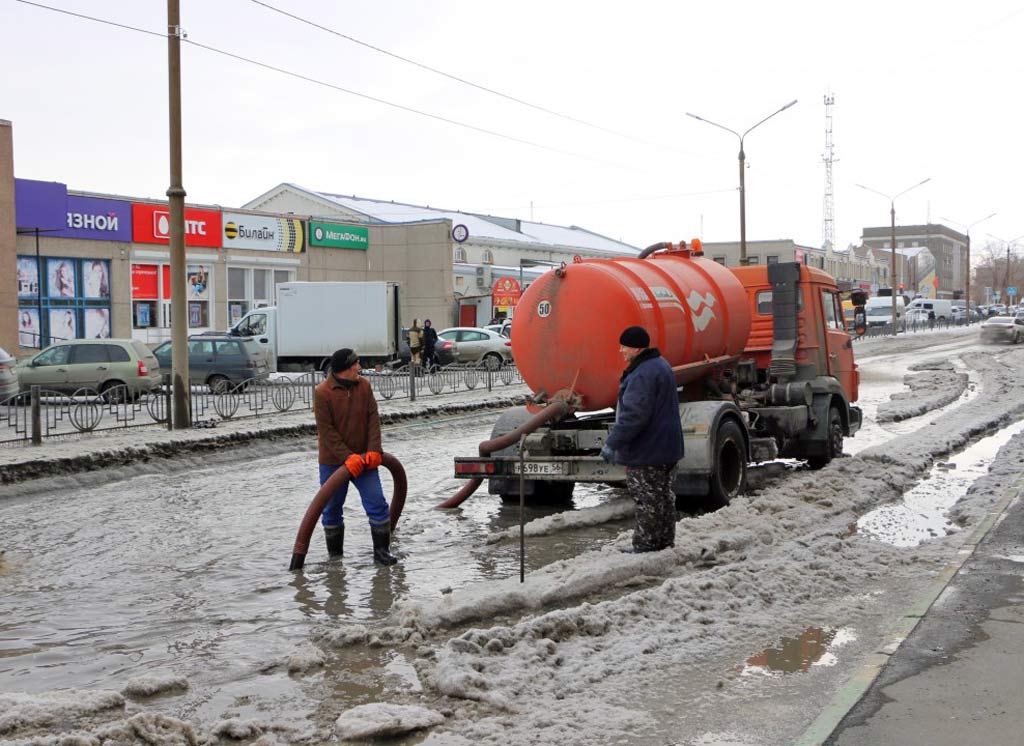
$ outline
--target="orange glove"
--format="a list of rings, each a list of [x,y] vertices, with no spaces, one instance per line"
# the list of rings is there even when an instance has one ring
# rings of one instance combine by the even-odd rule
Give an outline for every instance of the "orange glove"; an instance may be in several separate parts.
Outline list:
[[[358,478],[364,470],[365,466],[363,459],[359,454],[351,454],[346,460],[344,464],[350,474],[350,478],[353,479]]]
[[[363,455],[363,460],[365,463],[366,468],[371,470],[376,469],[382,464],[382,453],[370,451]]]

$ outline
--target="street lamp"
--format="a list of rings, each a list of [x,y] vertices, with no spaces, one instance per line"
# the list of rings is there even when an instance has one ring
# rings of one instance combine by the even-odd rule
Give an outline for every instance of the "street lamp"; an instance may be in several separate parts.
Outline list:
[[[975,226],[995,216],[998,213],[993,213],[970,224],[963,224],[940,216],[940,220],[965,227],[966,243],[966,251],[967,271],[965,283],[966,306],[965,310],[967,319],[967,325],[971,324],[971,316],[970,305],[971,295],[970,291],[971,275],[971,250],[970,229]]]
[[[745,219],[745,155],[743,144],[745,136],[757,127],[778,114],[796,104],[798,100],[794,99],[771,114],[767,116],[749,128],[741,134],[736,131],[687,111],[688,116],[733,134],[738,137],[740,147],[738,156],[739,162],[739,192],[740,214],[740,266],[747,265]]]
[[[1008,289],[1010,280],[1010,271],[1011,249],[1012,245],[1020,239],[1024,238],[1024,234],[1008,241],[992,234],[987,234],[991,237],[1006,244],[1006,269],[1004,287],[1004,291],[1007,297],[1007,306],[1010,305]],[[994,264],[993,266],[993,283],[995,279]]]
[[[896,282],[896,247],[895,224],[895,210],[894,203],[895,199],[920,186],[930,181],[930,176],[922,181],[915,184],[894,195],[889,195],[869,187],[856,183],[857,187],[884,197],[890,201],[891,209],[891,263],[890,267],[891,275],[890,283],[892,295],[892,314],[891,318],[894,337],[898,333],[897,326]]]

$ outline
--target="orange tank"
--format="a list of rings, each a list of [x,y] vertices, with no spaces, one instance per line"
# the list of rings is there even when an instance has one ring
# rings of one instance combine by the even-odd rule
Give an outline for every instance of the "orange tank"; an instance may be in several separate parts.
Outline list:
[[[751,322],[745,288],[731,271],[720,264],[685,250],[652,254],[649,258],[588,259],[545,274],[531,284],[516,307],[512,345],[515,361],[526,383],[537,393],[553,394],[571,391],[581,397],[581,409],[590,411],[609,407],[616,402],[619,379],[626,364],[619,352],[618,337],[624,328],[640,324],[650,333],[651,342],[677,371],[679,383],[695,380],[705,373],[698,364],[711,358],[740,355],[747,341]]]

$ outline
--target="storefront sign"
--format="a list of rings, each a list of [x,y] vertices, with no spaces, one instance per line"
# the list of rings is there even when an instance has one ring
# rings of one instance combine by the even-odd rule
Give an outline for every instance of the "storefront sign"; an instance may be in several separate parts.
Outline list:
[[[516,306],[521,295],[521,287],[519,283],[516,279],[508,277],[501,277],[495,283],[492,290],[492,306],[497,307],[512,307]]]
[[[369,229],[364,226],[357,226],[309,221],[309,245],[330,248],[365,250],[369,249]]]
[[[16,227],[21,230],[29,230],[38,229],[42,231],[61,230],[65,225],[65,214],[67,210],[67,189],[65,184],[54,182],[46,182],[27,179],[15,179],[15,219]]]
[[[66,228],[48,235],[56,237],[127,242],[132,241],[131,220],[131,204],[127,202],[97,198],[67,195]]]
[[[298,253],[304,251],[304,235],[302,221],[297,219],[279,218],[248,214],[224,212],[223,217],[223,249],[248,249]]]
[[[132,235],[135,242],[145,243],[168,244],[170,239],[170,214],[168,206],[139,203],[132,203]],[[221,212],[186,208],[184,212],[185,222],[185,245],[217,248],[221,247]]]

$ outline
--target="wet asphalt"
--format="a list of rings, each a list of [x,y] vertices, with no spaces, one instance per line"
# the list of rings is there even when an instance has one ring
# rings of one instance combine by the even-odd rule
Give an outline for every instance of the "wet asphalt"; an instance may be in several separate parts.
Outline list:
[[[1024,743],[1021,727],[1024,680],[1021,653],[1024,649],[1024,501],[1020,492],[902,645],[889,660],[861,700],[846,715],[824,743],[828,746],[959,746],[970,743],[1002,746]]]

